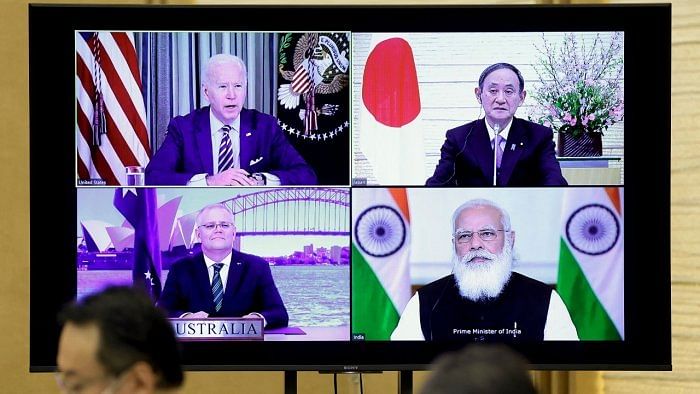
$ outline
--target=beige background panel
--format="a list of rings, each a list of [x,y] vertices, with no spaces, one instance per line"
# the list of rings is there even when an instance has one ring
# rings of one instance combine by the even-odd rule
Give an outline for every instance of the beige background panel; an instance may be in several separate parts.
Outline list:
[[[700,266],[700,233],[697,229],[700,221],[700,139],[695,129],[700,122],[700,49],[700,3],[693,0],[673,1],[672,158],[672,256],[673,372],[619,372],[533,373],[542,393],[660,393],[700,392]],[[0,318],[5,327],[0,338],[0,376],[3,382],[3,393],[57,392],[52,374],[44,373],[29,374],[29,256],[28,113],[28,49],[27,0],[4,0],[1,5],[0,42],[0,114],[3,143],[0,147],[1,174],[3,181],[0,206],[4,207],[3,224],[0,228],[0,245],[4,253],[0,266],[3,274],[0,278]],[[218,392],[223,388],[235,392],[275,394],[283,392],[283,374],[279,372],[189,372],[183,393],[201,393]],[[299,376],[299,393],[327,393],[332,391],[332,376],[303,371]],[[363,375],[366,393],[385,393],[396,392],[397,372]],[[357,378],[345,375],[338,379],[340,393],[358,393]],[[426,372],[414,373],[414,387],[419,389],[427,376]],[[535,1],[492,1],[487,4],[529,4]],[[403,1],[394,4],[424,4],[424,1]],[[650,246],[655,236],[662,236],[650,229]],[[109,3],[104,1],[78,1],[72,3]],[[46,101],[51,104],[51,91],[47,88]],[[323,4],[340,4],[348,2],[322,1]],[[473,4],[478,2],[455,2],[443,4]],[[145,3],[145,1],[123,1],[119,3]],[[353,4],[367,4],[373,1],[358,1]],[[40,169],[33,176],[43,176]],[[231,4],[228,0],[217,4]],[[47,3],[60,1],[42,0]]]

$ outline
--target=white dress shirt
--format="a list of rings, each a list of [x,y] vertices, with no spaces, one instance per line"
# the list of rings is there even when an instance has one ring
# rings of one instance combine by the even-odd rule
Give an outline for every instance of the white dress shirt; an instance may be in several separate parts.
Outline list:
[[[501,143],[500,143],[502,151],[505,152],[505,147],[506,143],[512,123],[512,117],[510,121],[506,126],[501,129],[499,133],[502,137]],[[491,142],[493,149],[494,139],[496,134],[495,131],[485,119],[486,128],[489,135],[489,139]]]
[[[203,254],[204,260],[207,267],[209,278],[210,285],[212,285],[213,278],[214,274],[214,264],[219,263],[223,263],[223,265],[219,272],[221,277],[222,285],[225,292],[227,282],[229,270],[232,256],[230,252],[221,262],[217,262],[209,258]]]
[[[218,119],[210,109],[209,113],[211,142],[212,146],[212,153],[213,173],[217,175],[218,171],[219,149],[223,135],[222,128],[225,124]],[[231,141],[234,164],[233,168],[240,168],[240,115],[229,124],[231,128],[229,135]],[[207,186],[206,179],[207,173],[195,174],[186,185],[190,186],[199,186],[197,187]],[[273,186],[279,186],[281,183],[278,177],[272,174],[264,173],[266,178],[266,185]]]
[[[544,329],[544,340],[579,340],[575,326],[563,301],[556,291],[553,290],[551,294],[547,317]],[[420,316],[420,304],[418,292],[408,302],[401,316],[397,326],[391,335],[391,340],[425,340],[421,327]]]

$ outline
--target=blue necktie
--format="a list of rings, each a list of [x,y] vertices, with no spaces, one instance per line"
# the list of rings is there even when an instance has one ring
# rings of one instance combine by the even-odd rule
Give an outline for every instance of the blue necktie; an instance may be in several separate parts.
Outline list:
[[[234,162],[233,152],[231,139],[229,133],[232,129],[229,125],[224,125],[221,129],[222,133],[223,133],[221,141],[219,150],[218,163],[218,172],[220,173],[227,170],[233,166]]]
[[[220,274],[220,271],[224,264],[222,263],[216,263],[213,265],[214,273],[212,281],[212,292],[214,299],[215,310],[218,312],[222,306],[224,290]]]

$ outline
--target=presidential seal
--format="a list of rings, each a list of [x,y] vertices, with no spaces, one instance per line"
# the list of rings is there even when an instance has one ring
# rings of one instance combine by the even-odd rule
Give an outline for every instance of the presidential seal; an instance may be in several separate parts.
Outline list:
[[[301,139],[320,142],[332,139],[349,128],[349,91],[348,87],[349,73],[349,33],[289,33],[279,35],[279,65],[280,83],[278,89],[278,115],[280,127],[291,136]]]

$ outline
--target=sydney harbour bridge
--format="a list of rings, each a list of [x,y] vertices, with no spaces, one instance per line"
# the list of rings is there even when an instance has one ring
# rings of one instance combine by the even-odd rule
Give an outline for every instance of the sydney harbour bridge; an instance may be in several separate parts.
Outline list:
[[[233,212],[238,238],[249,236],[311,235],[316,236],[350,236],[350,189],[336,188],[298,188],[278,188],[247,192],[244,188],[231,189],[232,197],[220,202]],[[206,190],[202,189],[183,189],[180,196],[173,198],[159,206],[157,215],[160,247],[161,251],[169,251],[179,247],[192,248],[195,241],[195,233],[197,210],[183,215],[179,209],[183,198],[198,200]],[[134,247],[134,228],[127,225],[117,226],[95,220],[82,220],[81,225],[88,252],[122,251]]]
[[[326,188],[285,188],[283,189],[273,189],[241,195],[221,202],[233,212],[238,236],[255,235],[309,235],[350,236],[350,194],[348,189]]]

